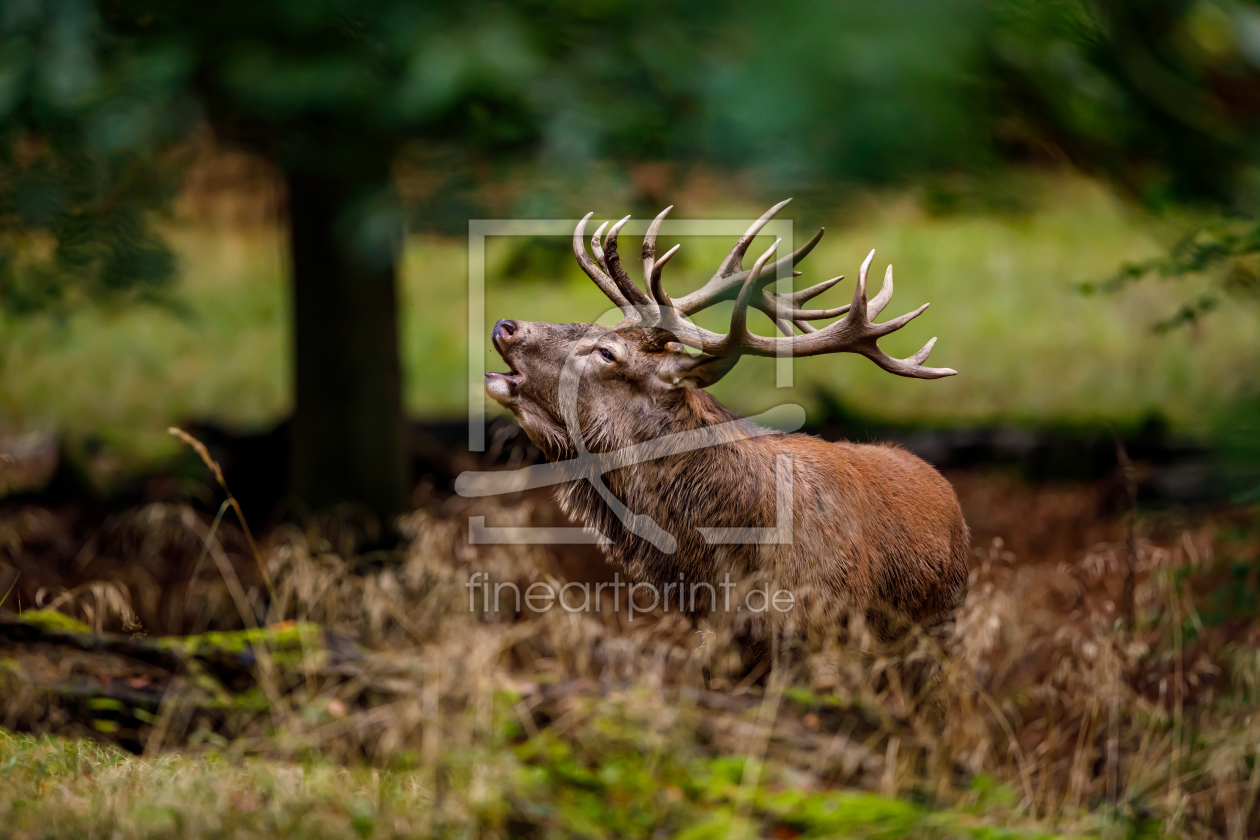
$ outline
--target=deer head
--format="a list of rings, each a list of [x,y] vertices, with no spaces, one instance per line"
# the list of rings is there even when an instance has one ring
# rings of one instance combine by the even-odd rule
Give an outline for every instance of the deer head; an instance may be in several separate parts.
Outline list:
[[[779,244],[778,240],[744,270],[744,255],[757,234],[788,202],[772,207],[741,236],[710,280],[699,289],[675,301],[663,288],[662,271],[680,245],[656,257],[657,234],[671,206],[654,219],[644,239],[642,253],[644,288],[637,287],[623,267],[618,252],[618,235],[629,216],[610,227],[603,223],[591,238],[592,259],[583,245],[589,214],[576,227],[572,244],[579,265],[621,311],[624,318],[614,326],[499,320],[492,333],[493,344],[511,370],[486,373],[486,390],[492,398],[512,411],[533,441],[553,459],[578,448],[594,450],[654,438],[679,426],[704,424],[705,416],[725,413],[713,400],[697,402],[693,394],[719,380],[745,355],[802,357],[844,352],[861,354],[892,374],[929,380],[956,374],[953,369],[924,367],[936,337],[910,358],[894,359],[882,351],[876,342],[922,314],[927,305],[880,325],[873,322],[893,296],[892,266],[888,267],[882,288],[873,300],[867,300],[867,279],[874,251],[862,263],[851,303],[831,309],[803,309],[803,305],[843,279],[836,277],[800,291],[779,294],[768,289],[781,269],[792,270],[821,240],[823,229],[796,251],[771,262]],[[728,333],[716,333],[695,326],[686,318],[718,302],[735,299]],[[771,337],[751,333],[746,322],[750,305],[764,312],[784,335]],[[844,316],[821,329],[812,323]]]

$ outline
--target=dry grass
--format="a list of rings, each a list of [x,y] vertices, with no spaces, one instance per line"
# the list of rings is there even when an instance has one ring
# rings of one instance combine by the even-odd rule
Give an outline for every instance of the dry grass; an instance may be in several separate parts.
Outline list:
[[[1254,598],[1257,539],[1253,511],[1143,521],[1131,542],[1115,518],[1095,526],[1090,548],[1018,557],[990,533],[1001,521],[969,512],[980,533],[967,603],[949,656],[921,637],[889,651],[851,624],[844,644],[815,640],[760,681],[746,679],[721,622],[697,629],[673,617],[598,613],[489,613],[470,603],[466,582],[473,571],[522,584],[576,573],[541,547],[468,545],[465,515],[484,512],[495,525],[536,524],[548,511],[525,502],[489,509],[418,511],[404,520],[408,543],[395,555],[355,555],[366,525],[343,515],[271,532],[260,549],[277,596],[268,605],[242,535],[177,506],[155,505],[117,518],[79,558],[101,576],[60,597],[50,587],[42,599],[114,630],[131,614],[185,631],[241,626],[243,609],[259,622],[312,621],[368,650],[350,661],[309,660],[285,676],[261,666],[257,673],[266,702],[234,715],[230,743],[204,725],[169,714],[148,732],[147,752],[154,757],[190,741],[221,743],[222,756],[134,759],[99,753],[90,783],[65,763],[91,747],[65,742],[7,741],[0,749],[0,777],[39,805],[0,804],[0,818],[37,837],[44,814],[104,836],[142,834],[146,809],[209,837],[229,832],[341,836],[580,834],[630,836],[706,824],[718,835],[834,831],[895,837],[970,834],[1001,826],[1133,836],[1246,837],[1259,832],[1260,664],[1254,603],[1219,603],[1221,597]],[[1088,490],[1024,489],[997,483],[1004,506],[1041,513],[1008,534],[1009,544],[1031,552],[1040,537],[1094,504]],[[136,570],[160,557],[198,557],[207,554],[181,587],[161,587]],[[1,529],[8,565],[20,567],[32,521],[10,516]],[[925,661],[940,661],[939,680],[916,692]],[[229,818],[216,810],[233,798],[259,804]],[[1122,616],[1127,570],[1132,572],[1134,620]],[[61,768],[36,773],[27,765],[38,760]],[[964,483],[964,501],[985,496]],[[316,830],[306,816],[328,813]]]

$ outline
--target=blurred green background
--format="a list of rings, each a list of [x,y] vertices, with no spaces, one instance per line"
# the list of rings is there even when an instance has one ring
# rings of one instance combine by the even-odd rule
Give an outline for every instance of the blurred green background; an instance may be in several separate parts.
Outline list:
[[[133,2],[3,0],[0,24],[0,434],[52,431],[93,456],[98,472],[145,469],[174,451],[165,427],[194,418],[260,430],[293,416],[334,430],[329,446],[298,435],[294,460],[386,459],[400,451],[355,443],[384,434],[361,415],[455,420],[466,413],[467,220],[474,218],[650,217],[670,203],[679,218],[752,218],[785,196],[799,236],[826,225],[824,242],[802,265],[802,285],[856,270],[869,248],[897,270],[892,315],[931,301],[926,315],[885,344],[892,355],[906,355],[939,334],[933,361],[962,375],[932,384],[891,377],[857,356],[798,361],[793,390],[775,390],[772,362],[748,359],[713,391],[734,409],[752,413],[789,399],[817,412],[825,393],[862,414],[890,421],[950,425],[1136,425],[1155,415],[1183,434],[1245,451],[1259,386],[1260,6],[1241,2],[806,2],[783,6],[724,3],[226,3],[200,8]],[[608,304],[576,267],[565,241],[501,239],[488,243],[486,318],[574,321],[595,318]],[[711,275],[731,242],[687,239],[665,282],[680,295]],[[331,465],[324,480],[294,479],[317,503],[365,492]],[[316,278],[294,227],[336,243],[331,277]],[[300,375],[318,347],[352,361],[339,373]],[[295,317],[293,292],[322,285],[318,301]],[[820,301],[837,306],[852,293],[847,281]],[[294,200],[327,194],[327,212]],[[730,304],[700,318],[716,328]],[[346,335],[322,325],[360,319]],[[397,275],[397,302],[379,290]]]

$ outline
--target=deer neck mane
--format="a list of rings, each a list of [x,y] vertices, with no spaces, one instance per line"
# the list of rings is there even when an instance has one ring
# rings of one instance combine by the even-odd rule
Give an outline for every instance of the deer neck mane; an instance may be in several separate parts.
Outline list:
[[[658,410],[639,412],[628,406],[624,411],[610,412],[601,416],[598,421],[582,428],[589,452],[608,453],[645,444],[690,431],[717,426],[740,419],[738,415],[728,409],[706,391],[686,389],[672,393],[665,402],[658,404]]]
[[[755,500],[764,495],[756,485],[764,471],[758,468],[768,455],[764,440],[750,440],[734,429],[728,438],[724,430],[713,443],[658,457],[648,457],[630,465],[602,473],[602,480],[615,498],[633,514],[648,515],[671,534],[688,541],[676,555],[660,555],[645,541],[630,535],[600,492],[589,481],[579,480],[560,487],[556,497],[564,511],[611,540],[610,556],[637,576],[658,577],[668,571],[676,576],[679,563],[705,562],[711,551],[702,545],[693,528],[707,523],[706,503],[718,500],[728,506],[733,499]],[[677,392],[667,411],[652,413],[650,419],[632,417],[632,412],[592,434],[592,429],[584,429],[591,452],[608,453],[697,429],[718,426],[740,418],[702,389]]]

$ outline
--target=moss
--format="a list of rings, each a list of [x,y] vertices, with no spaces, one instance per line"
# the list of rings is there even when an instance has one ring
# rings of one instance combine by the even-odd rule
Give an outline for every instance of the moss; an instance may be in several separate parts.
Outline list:
[[[504,779],[504,797],[484,803],[475,814],[484,827],[527,827],[541,836],[645,836],[678,833],[694,839],[739,836],[841,836],[859,838],[932,838],[997,837],[1026,838],[1046,836],[1017,829],[995,829],[975,814],[952,808],[937,810],[900,798],[853,790],[807,790],[793,785],[774,763],[766,764],[756,789],[744,789],[746,757],[738,755],[716,755],[681,761],[680,751],[657,752],[630,738],[621,725],[596,725],[593,720],[574,741],[547,730],[512,749],[515,765],[496,759],[498,765],[513,768]]]
[[[795,702],[807,708],[816,709],[830,707],[842,707],[846,705],[839,697],[829,693],[816,693],[807,688],[799,686],[792,686],[784,690],[783,695],[785,699]]]
[[[21,619],[23,623],[33,625],[44,629],[70,633],[90,634],[94,631],[86,624],[62,613],[54,610],[44,609],[45,610],[26,611],[22,613]]]
[[[240,654],[251,648],[261,646],[273,653],[324,649],[323,632],[321,627],[316,623],[287,621],[267,627],[225,632],[212,632],[191,636],[169,638],[160,640],[161,644],[195,656],[205,656],[217,652]]]
[[[248,711],[263,712],[269,709],[270,705],[264,692],[258,687],[254,686],[244,691],[229,695],[229,700],[225,707],[232,711]]]
[[[962,840],[966,838],[1043,838],[1047,835],[1018,826],[1002,828],[1004,808],[988,818],[959,809],[935,809],[896,798],[861,791],[801,789],[780,777],[773,762],[765,767],[762,783],[754,791],[741,790],[742,758],[727,756],[700,758],[684,766],[670,751],[659,753],[588,734],[573,744],[546,732],[533,744],[472,754],[451,765],[451,794],[462,792],[476,780],[489,787],[484,795],[469,796],[468,824],[434,826],[429,836],[674,836],[695,838],[760,836]],[[430,795],[412,769],[395,770],[401,777],[385,782],[376,770],[313,759],[307,763],[234,755],[230,760],[211,747],[150,761],[86,741],[9,734],[0,728],[0,789],[15,795],[0,801],[0,822],[20,835],[45,836],[51,824],[60,836],[172,837],[198,831],[166,831],[164,826],[207,827],[197,836],[321,836],[353,838],[377,836],[395,820],[410,821],[410,834],[434,814]],[[195,740],[206,745],[227,745],[217,734],[203,729]],[[95,796],[101,807],[83,808],[85,796]],[[293,778],[296,771],[302,782],[277,784],[277,778]],[[246,807],[224,810],[223,802],[243,802]],[[476,768],[499,767],[501,775],[481,773]],[[299,814],[314,817],[300,831]],[[109,729],[110,721],[96,721],[97,729]],[[87,791],[110,791],[108,800]],[[711,782],[697,788],[697,777]]]
[[[89,699],[87,703],[89,709],[96,711],[119,711],[124,707],[120,700],[113,698],[99,697]]]

